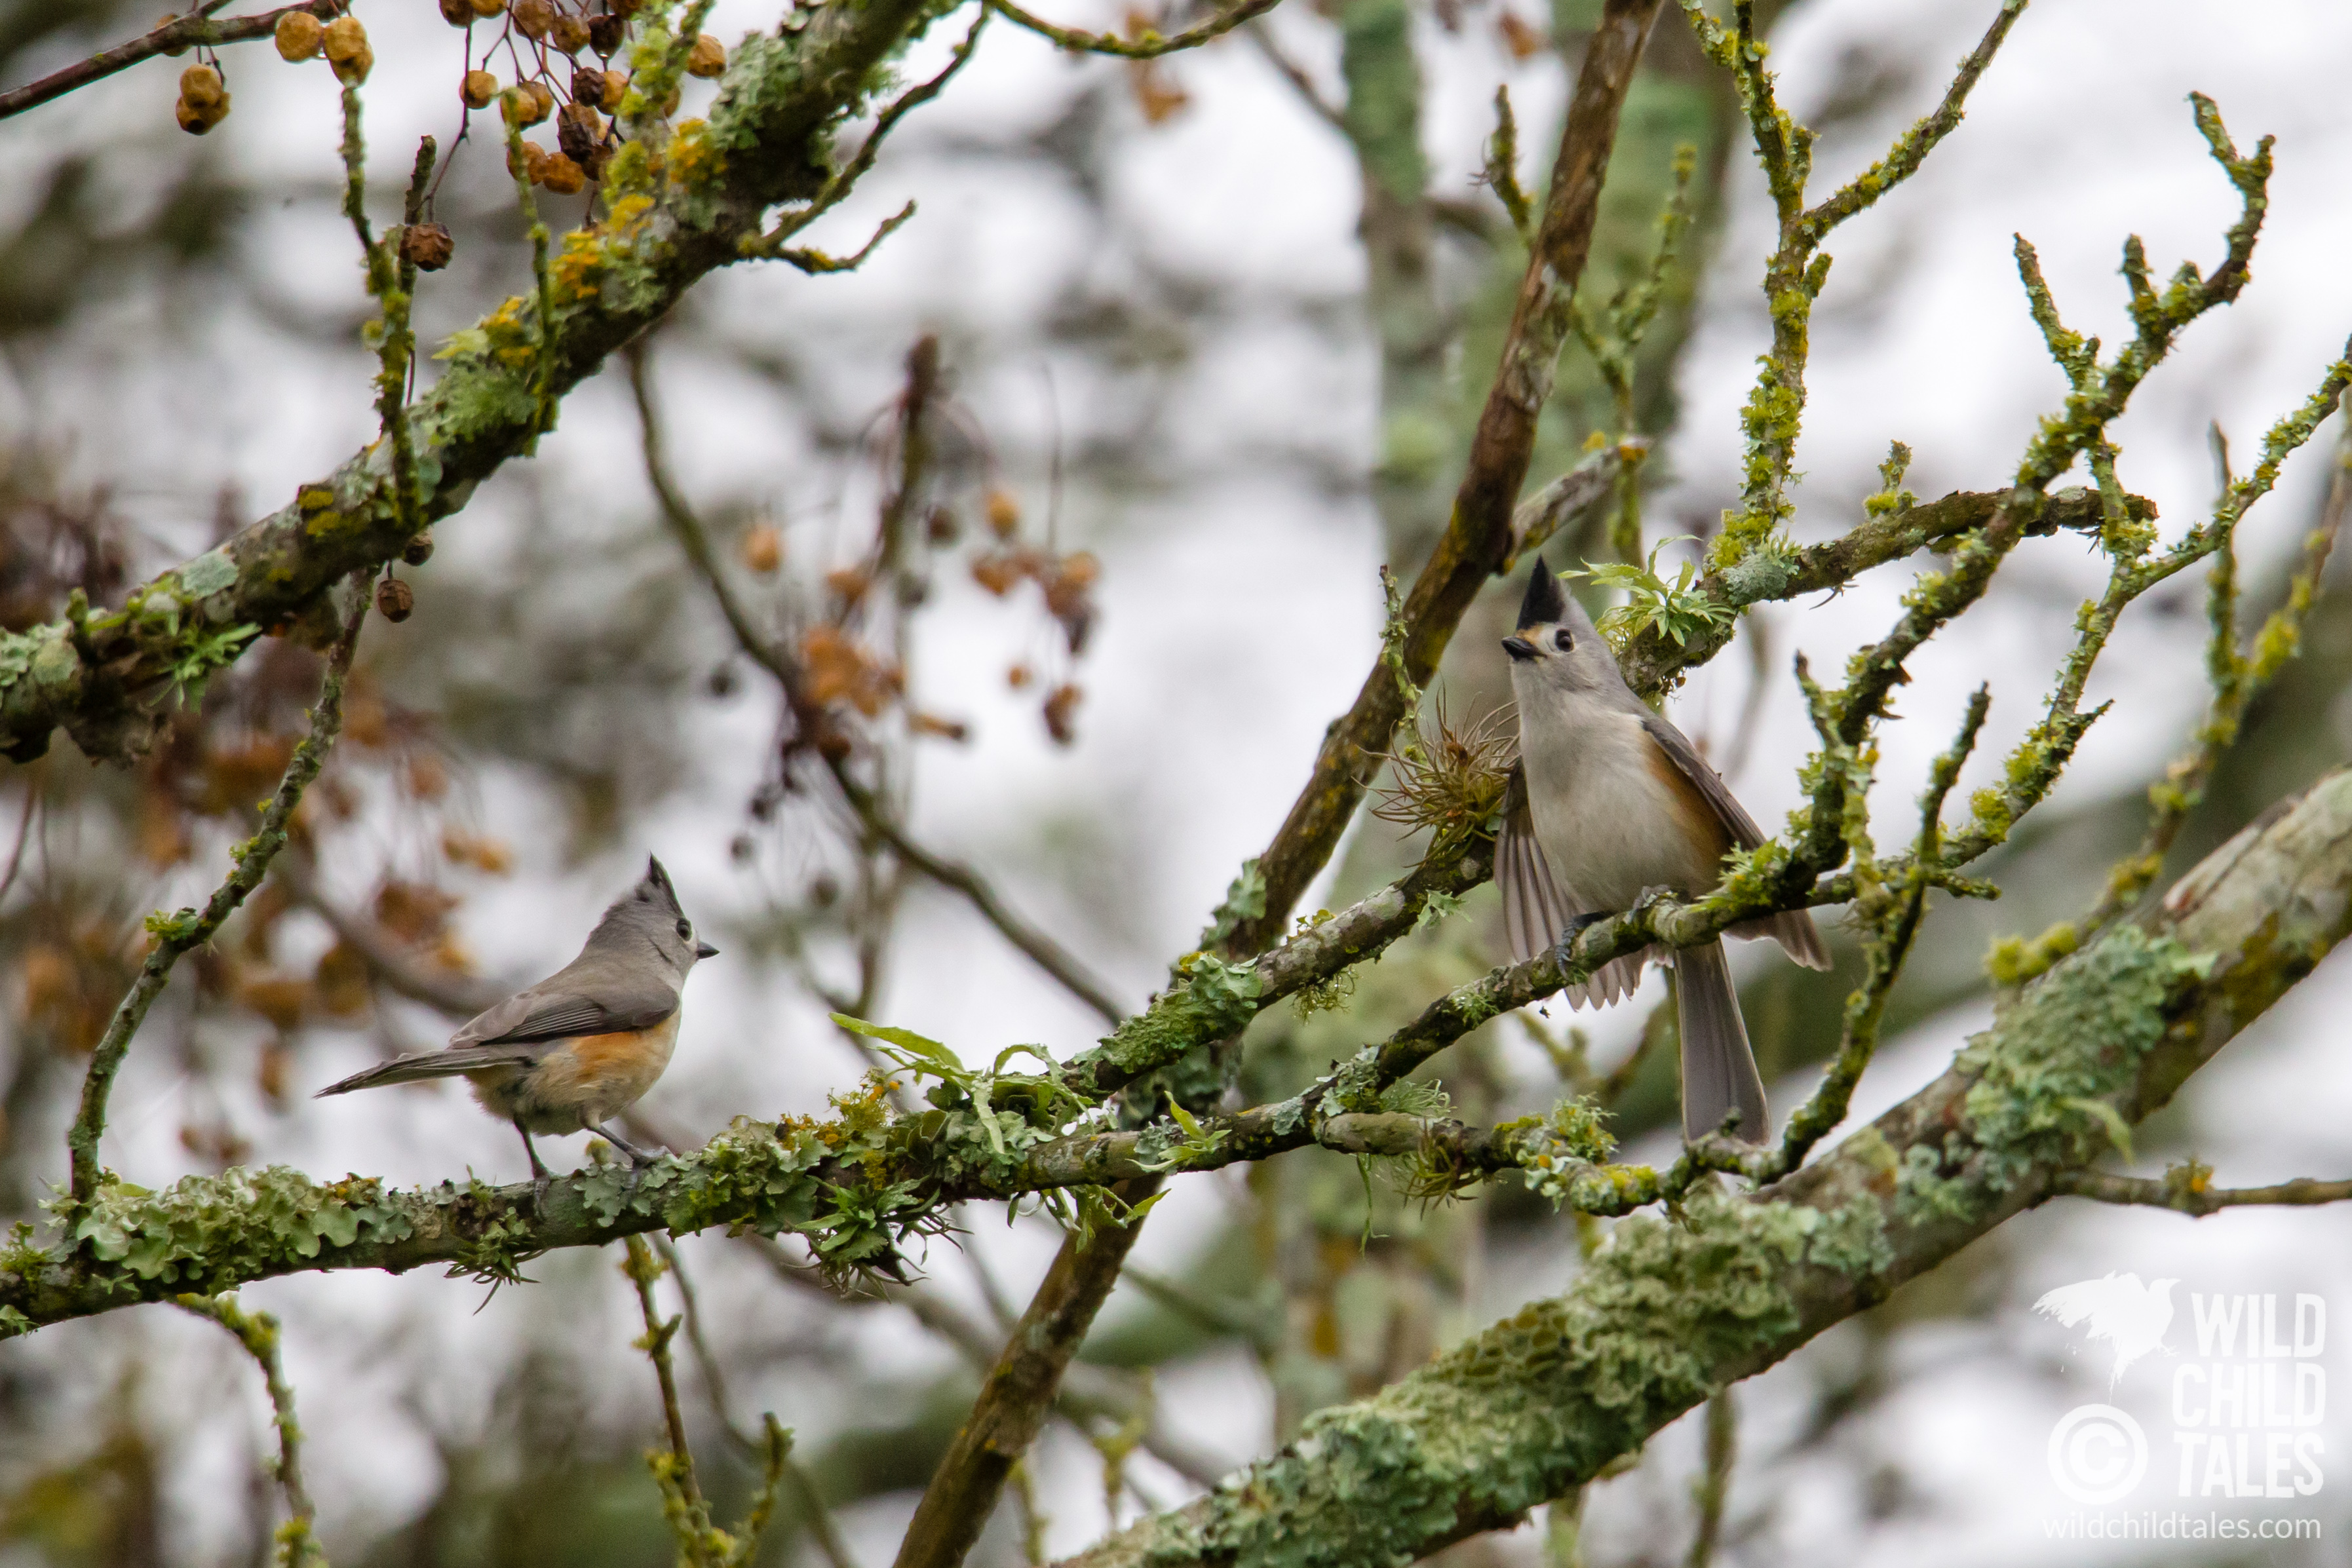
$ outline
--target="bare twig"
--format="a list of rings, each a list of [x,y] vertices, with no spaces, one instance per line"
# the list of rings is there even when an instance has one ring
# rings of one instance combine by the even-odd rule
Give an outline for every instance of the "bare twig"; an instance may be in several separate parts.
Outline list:
[[[310,733],[297,747],[277,789],[262,810],[256,833],[230,851],[235,868],[200,911],[186,907],[171,915],[149,915],[146,927],[155,942],[131,987],[118,1006],[86,1071],[79,1110],[67,1139],[71,1159],[71,1193],[77,1204],[87,1203],[97,1192],[101,1177],[98,1155],[111,1087],[132,1039],[183,954],[207,942],[264,878],[274,858],[286,846],[288,824],[340,731],[344,685],[370,604],[368,590],[373,572],[357,576],[354,607],[328,659]]]
[[[923,848],[898,823],[877,795],[857,781],[844,761],[827,760],[833,779],[854,813],[866,829],[884,838],[901,859],[929,879],[961,894],[1013,946],[1110,1024],[1119,1023],[1129,1011],[1065,948],[1008,907],[979,873]],[[699,520],[668,472],[644,353],[640,348],[630,353],[631,384],[640,418],[646,469],[673,537],[712,594],[743,652],[777,680],[796,716],[813,729],[823,716],[806,695],[806,684],[796,660],[757,625],[728,580]]]
[[[289,1518],[276,1531],[278,1568],[325,1568],[327,1559],[315,1536],[315,1511],[303,1478],[300,1462],[301,1428],[297,1418],[293,1389],[284,1377],[279,1351],[281,1325],[271,1313],[244,1312],[232,1293],[213,1297],[185,1293],[175,1300],[183,1309],[219,1324],[237,1339],[263,1373],[279,1450],[272,1467],[287,1501]]]
[[[2218,1188],[2208,1186],[2211,1169],[2193,1161],[2169,1170],[2162,1179],[2137,1178],[2085,1169],[2064,1171],[2054,1176],[2050,1189],[2055,1194],[2089,1198],[2111,1204],[2164,1207],[2198,1218],[2233,1207],[2318,1206],[2352,1199],[2352,1180],[2333,1181],[2301,1178],[2272,1186],[2249,1188]]]
[[[1132,60],[1149,60],[1204,44],[1272,10],[1281,0],[1247,0],[1218,12],[1211,20],[1166,37],[1147,26],[1129,38],[1058,26],[1007,0],[984,0],[988,6],[1019,26],[1045,37],[1069,52],[1102,54]]]
[[[214,0],[194,14],[169,18],[143,36],[109,48],[29,84],[0,93],[0,120],[57,99],[157,55],[176,55],[196,47],[213,47],[271,36],[281,16],[302,12],[327,21],[344,10],[342,0],[313,0],[247,16],[214,21],[209,16],[223,1]]]

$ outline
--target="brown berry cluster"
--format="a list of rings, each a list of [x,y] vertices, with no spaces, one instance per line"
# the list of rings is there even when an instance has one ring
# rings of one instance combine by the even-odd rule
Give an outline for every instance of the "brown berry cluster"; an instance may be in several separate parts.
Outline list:
[[[1005,597],[1024,580],[1035,580],[1045,596],[1047,611],[1062,627],[1073,654],[1081,653],[1096,616],[1090,591],[1101,573],[1099,560],[1089,551],[1062,555],[1024,543],[1017,537],[1021,519],[1018,505],[1008,493],[996,489],[986,497],[985,517],[995,544],[971,563],[973,580],[994,597]]]
[[[556,145],[553,151],[527,140],[521,142],[521,166],[509,170],[556,194],[575,194],[590,182],[600,181],[618,141],[608,118],[620,109],[629,86],[629,76],[612,62],[625,44],[635,0],[438,0],[441,15],[453,26],[470,28],[478,22],[504,18],[499,38],[524,66],[523,77],[509,87],[488,68],[468,69],[460,86],[460,99],[469,111],[498,104],[506,120],[520,131],[555,120]],[[724,71],[728,53],[717,38],[703,34],[691,46],[687,69],[696,76],[715,77]],[[659,109],[666,114],[676,109],[675,92]],[[559,75],[569,61],[568,78]]]
[[[291,64],[324,57],[340,80],[354,85],[366,79],[375,61],[363,25],[353,16],[340,16],[328,23],[308,11],[289,11],[278,19],[272,35],[279,56]],[[181,128],[192,134],[204,135],[227,117],[232,100],[215,59],[189,67],[182,75],[174,115]]]

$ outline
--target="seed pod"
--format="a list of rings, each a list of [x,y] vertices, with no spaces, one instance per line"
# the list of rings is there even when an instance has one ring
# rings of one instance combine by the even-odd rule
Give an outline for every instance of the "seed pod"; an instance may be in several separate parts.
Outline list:
[[[461,88],[461,99],[470,109],[486,109],[497,97],[500,89],[498,78],[493,73],[483,69],[471,69],[465,74]]]
[[[182,130],[194,135],[204,135],[226,117],[229,106],[227,95],[224,95],[218,103],[207,109],[199,110],[184,99],[175,102],[175,119]]]
[[[580,164],[569,156],[559,152],[546,158],[538,175],[538,183],[551,193],[565,195],[576,193],[583,188],[586,175]]]
[[[365,31],[356,16],[345,15],[326,26],[324,37],[324,52],[340,79],[352,83],[363,81],[374,60]]]
[[[574,103],[601,109],[604,102],[605,73],[596,67],[583,66],[575,68],[571,80],[571,94]]]
[[[630,86],[630,78],[624,71],[608,68],[604,73],[604,94],[602,106],[607,113],[617,112]]]
[[[1051,738],[1059,746],[1072,745],[1076,738],[1074,713],[1082,695],[1079,688],[1073,685],[1066,684],[1055,688],[1044,702],[1042,713]]]
[[[545,120],[553,110],[553,94],[543,82],[522,83],[502,95],[502,111],[509,122],[524,127],[534,126]]]
[[[589,41],[588,25],[583,18],[566,14],[559,14],[552,24],[549,40],[555,48],[567,55],[576,55]]]
[[[515,29],[532,40],[540,40],[547,37],[553,25],[554,10],[551,0],[511,0],[508,11]]]
[[[424,565],[433,556],[435,546],[431,529],[427,528],[420,530],[404,542],[402,551],[402,559],[412,567]]]
[[[595,54],[608,58],[618,50],[625,37],[626,18],[622,15],[609,14],[591,18],[588,23],[589,42]]]
[[[196,110],[207,110],[225,101],[226,97],[222,78],[213,67],[197,65],[186,68],[180,79],[180,99]]]
[[[576,102],[564,106],[558,117],[558,143],[562,152],[585,169],[597,162],[602,150],[604,129],[602,118],[594,108]]]
[[[424,271],[437,271],[446,266],[453,253],[454,243],[448,228],[439,224],[420,224],[404,226],[400,233],[398,254],[400,258]]]
[[[1002,489],[994,489],[988,494],[985,503],[985,518],[990,530],[1000,539],[1008,538],[1017,530],[1020,520],[1020,510],[1017,503],[1011,494]]]
[[[688,52],[686,68],[688,74],[699,78],[709,78],[722,75],[728,64],[727,51],[721,41],[712,35],[700,34]]]
[[[757,574],[764,575],[775,571],[781,564],[783,551],[782,538],[779,530],[772,524],[757,524],[745,532],[739,547],[740,558],[746,569]]]
[[[505,9],[504,0],[470,0],[470,9],[478,19],[488,20],[502,15]]]
[[[451,26],[468,27],[476,18],[469,0],[437,0],[439,13]]]
[[[387,576],[378,585],[375,596],[376,608],[386,620],[396,623],[406,621],[413,612],[415,599],[414,591],[406,581]]]
[[[320,52],[326,29],[317,17],[306,12],[289,11],[279,17],[274,31],[275,45],[282,58],[289,62],[301,62],[314,57]]]
[[[520,143],[523,166],[518,170],[514,155],[510,152],[508,161],[508,168],[510,175],[521,175],[536,185],[541,181],[547,156],[543,149],[535,143],[526,141]]]

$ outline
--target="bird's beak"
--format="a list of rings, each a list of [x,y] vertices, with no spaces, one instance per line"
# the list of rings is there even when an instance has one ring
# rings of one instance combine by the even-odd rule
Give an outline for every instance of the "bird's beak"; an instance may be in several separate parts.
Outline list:
[[[698,942],[696,950],[696,958],[702,959],[718,956],[719,950],[706,942]]]
[[[1535,645],[1528,640],[1517,636],[1511,636],[1501,640],[1501,645],[1515,662],[1526,662],[1534,659],[1538,652]]]

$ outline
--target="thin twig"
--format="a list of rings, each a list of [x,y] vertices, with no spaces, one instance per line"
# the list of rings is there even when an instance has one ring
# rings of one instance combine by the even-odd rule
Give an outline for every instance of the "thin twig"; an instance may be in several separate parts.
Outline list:
[[[304,12],[323,20],[332,19],[345,8],[341,0],[310,0],[257,15],[221,21],[209,20],[209,14],[219,8],[220,0],[212,0],[196,14],[170,18],[142,37],[118,45],[26,85],[0,93],[0,120],[51,100],[158,55],[175,55],[195,47],[214,47],[270,36],[281,16]]]
[[[297,1418],[293,1389],[284,1377],[280,1355],[280,1323],[268,1312],[245,1313],[232,1293],[212,1297],[185,1293],[175,1300],[183,1309],[219,1324],[237,1339],[263,1372],[279,1451],[272,1468],[286,1499],[289,1518],[276,1531],[278,1568],[325,1568],[327,1559],[315,1536],[315,1510],[305,1483],[300,1464],[301,1428]]]
[[[70,1154],[72,1197],[84,1205],[97,1193],[101,1176],[97,1151],[105,1128],[108,1097],[129,1046],[181,956],[207,941],[260,883],[288,839],[287,828],[306,789],[317,776],[341,728],[344,685],[370,604],[368,588],[374,573],[358,573],[354,608],[328,659],[310,733],[297,747],[275,792],[262,810],[256,833],[230,851],[235,868],[200,911],[186,907],[171,915],[151,915],[145,925],[155,942],[133,984],[118,1006],[86,1071],[79,1110],[67,1139]]]
[[[2318,1206],[2352,1199],[2352,1180],[2297,1179],[2268,1186],[2247,1188],[2217,1188],[2202,1185],[2210,1169],[2194,1163],[2173,1169],[2162,1179],[2137,1178],[2084,1169],[2063,1171],[2053,1177],[2051,1189],[2054,1194],[2089,1198],[2111,1204],[2163,1207],[2200,1218],[2228,1207]]]
[[[1692,1486],[1698,1516],[1696,1531],[1685,1561],[1685,1568],[1709,1568],[1720,1543],[1725,1508],[1737,1452],[1738,1419],[1732,1389],[1727,1386],[1715,1390],[1706,1400],[1705,1409],[1705,1470]]]
[[[986,5],[1019,26],[1045,37],[1066,51],[1112,56],[1131,60],[1149,60],[1204,44],[1272,10],[1281,0],[1248,0],[1218,13],[1210,20],[1167,37],[1146,26],[1130,38],[1059,26],[1030,13],[1010,0],[985,0]]]
[[[845,760],[826,759],[832,778],[862,825],[887,841],[900,858],[929,879],[962,895],[1008,942],[1110,1024],[1119,1023],[1129,1011],[1065,948],[1008,907],[978,872],[930,852],[913,839],[890,815],[880,800],[850,774]],[[703,527],[668,472],[644,351],[638,347],[629,353],[631,387],[639,413],[646,470],[665,519],[688,561],[708,586],[743,652],[777,680],[797,716],[812,726],[822,716],[806,696],[806,685],[797,661],[757,625],[728,580]]]

